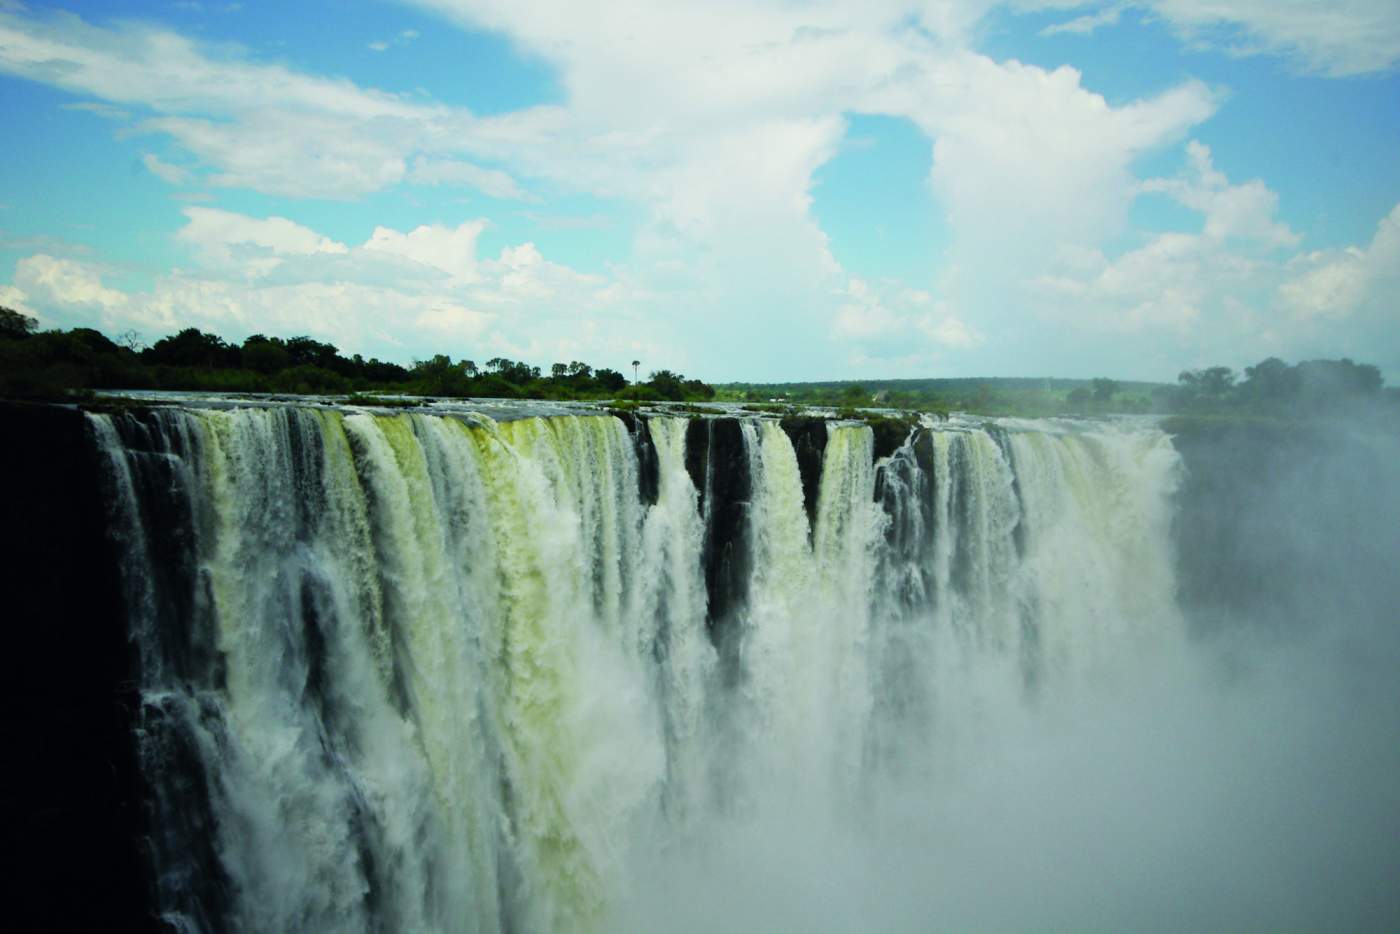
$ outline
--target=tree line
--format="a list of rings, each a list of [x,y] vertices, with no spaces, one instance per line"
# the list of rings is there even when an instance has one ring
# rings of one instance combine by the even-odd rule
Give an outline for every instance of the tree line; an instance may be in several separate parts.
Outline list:
[[[285,338],[256,334],[238,343],[189,327],[146,346],[130,333],[115,341],[93,328],[40,331],[35,319],[0,305],[0,396],[48,399],[96,389],[138,389],[336,394],[389,392],[428,396],[573,399],[702,400],[714,397],[713,386],[665,369],[652,372],[645,382],[631,383],[621,372],[576,361],[554,364],[546,375],[539,367],[502,357],[487,359],[483,365],[441,354],[405,366],[355,354],[346,357],[335,345],[304,336]]]
[[[780,405],[816,405],[836,408],[869,407],[941,412],[958,411],[980,414],[1027,416],[1119,414],[1218,414],[1308,415],[1350,405],[1381,401],[1400,404],[1400,388],[1386,387],[1378,367],[1350,360],[1315,359],[1291,365],[1273,356],[1238,373],[1229,367],[1217,366],[1181,372],[1175,384],[1119,380],[1103,377],[1091,379],[1035,378],[958,378],[774,384],[733,383],[719,386],[720,397],[727,400]]]
[[[715,387],[663,368],[634,383],[617,370],[575,361],[554,363],[546,374],[539,367],[500,356],[481,363],[440,354],[407,365],[343,354],[334,345],[305,336],[286,338],[255,334],[238,344],[190,327],[145,346],[131,333],[114,340],[94,329],[40,330],[35,319],[0,305],[0,396],[51,398],[94,389],[145,389],[339,394],[387,392],[446,397],[703,401],[716,397]],[[1289,363],[1272,356],[1238,373],[1225,365],[1182,371],[1175,385],[1126,382],[1109,379],[946,379],[879,381],[875,383],[731,384],[722,388],[721,397],[737,401],[1036,415],[1115,412],[1307,414],[1368,400],[1400,401],[1400,388],[1386,388],[1378,367],[1345,359]]]
[[[1161,393],[1166,407],[1176,412],[1244,410],[1268,413],[1324,410],[1351,403],[1373,400],[1386,396],[1397,398],[1397,389],[1386,390],[1380,370],[1374,365],[1357,363],[1348,358],[1307,360],[1291,365],[1276,357],[1269,357],[1237,374],[1230,367],[1218,366],[1180,372],[1176,386],[1164,387]]]

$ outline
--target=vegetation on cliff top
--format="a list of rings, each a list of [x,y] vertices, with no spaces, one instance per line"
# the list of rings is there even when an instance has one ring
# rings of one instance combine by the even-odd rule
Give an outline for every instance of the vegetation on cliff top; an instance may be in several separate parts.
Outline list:
[[[335,346],[303,335],[286,339],[255,334],[238,345],[191,327],[144,347],[132,336],[115,341],[93,328],[39,331],[34,319],[0,306],[0,396],[24,398],[61,398],[93,389],[170,390],[342,394],[357,393],[362,404],[386,404],[384,393],[450,397],[702,401],[714,396],[713,387],[665,369],[653,372],[645,382],[629,382],[621,372],[576,361],[554,364],[546,375],[539,367],[497,356],[479,367],[474,361],[440,354],[409,366],[342,354]]]
[[[717,399],[749,403],[751,408],[777,412],[797,411],[799,406],[825,406],[858,417],[858,407],[1033,417],[1061,415],[1160,414],[1225,417],[1295,417],[1323,413],[1359,403],[1387,403],[1393,408],[1400,399],[1400,388],[1385,388],[1378,367],[1346,360],[1307,360],[1294,365],[1272,357],[1238,373],[1224,366],[1182,372],[1176,384],[1121,381],[1105,378],[1086,379],[976,378],[768,384],[736,383],[717,386]]]
[[[1365,403],[1396,410],[1400,389],[1385,388],[1378,368],[1349,360],[1308,360],[1293,365],[1271,357],[1238,373],[1224,365],[1182,372],[1176,384],[1119,381],[1111,379],[941,379],[769,384],[737,383],[716,387],[667,370],[654,371],[645,382],[629,381],[621,372],[576,361],[554,364],[546,375],[539,367],[497,356],[482,364],[441,354],[404,366],[358,355],[346,357],[333,345],[305,336],[286,338],[253,335],[238,345],[191,327],[144,347],[130,334],[116,341],[91,328],[40,331],[33,318],[0,306],[0,397],[45,399],[68,398],[94,389],[169,390],[351,395],[356,403],[389,407],[408,404],[392,395],[570,400],[612,400],[625,406],[649,402],[743,402],[749,410],[782,416],[803,415],[811,405],[835,410],[837,417],[876,421],[889,417],[888,411],[1034,416],[1154,413],[1174,415],[1177,427],[1211,418],[1298,418]]]

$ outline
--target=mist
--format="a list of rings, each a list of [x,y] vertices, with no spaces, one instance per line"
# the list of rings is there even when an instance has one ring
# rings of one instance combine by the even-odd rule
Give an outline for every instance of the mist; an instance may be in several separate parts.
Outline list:
[[[679,846],[638,848],[626,928],[682,931],[741,930],[1387,930],[1400,925],[1400,606],[1400,440],[1385,418],[1367,412],[1308,429],[1236,426],[1175,439],[1185,461],[1174,504],[1173,533],[1182,631],[1146,655],[1124,652],[1087,682],[1031,698],[1013,678],[1003,680],[972,741],[935,743],[935,768],[867,789],[859,805],[835,813],[797,762],[746,808],[702,829]]]

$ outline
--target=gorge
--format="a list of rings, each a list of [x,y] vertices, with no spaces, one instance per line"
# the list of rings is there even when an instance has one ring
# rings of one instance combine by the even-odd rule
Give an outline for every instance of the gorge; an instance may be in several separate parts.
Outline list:
[[[52,780],[81,798],[98,761],[107,798],[31,832],[59,850],[80,839],[99,840],[48,888],[78,887],[88,871],[111,888],[103,910],[159,920],[169,930],[453,931],[988,928],[1385,927],[1400,919],[1394,879],[1400,818],[1396,620],[1400,447],[1393,432],[1350,422],[1323,429],[1209,427],[1169,433],[1154,419],[926,419],[891,436],[855,420],[518,405],[506,412],[427,404],[406,412],[306,403],[221,404],[188,400],[165,406],[17,407],[4,413],[10,437],[28,440],[8,465],[7,559],[27,625],[13,677],[64,698],[29,721],[36,748],[79,721],[93,741],[36,770],[32,796]],[[48,661],[66,652],[88,660],[78,692],[45,686]]]

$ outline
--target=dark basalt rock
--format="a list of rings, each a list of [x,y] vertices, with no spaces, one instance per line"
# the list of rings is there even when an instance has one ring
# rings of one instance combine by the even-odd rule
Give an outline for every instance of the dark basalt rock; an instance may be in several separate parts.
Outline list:
[[[120,625],[130,633],[143,612],[150,614],[139,622],[154,639],[167,674],[195,689],[192,693],[174,692],[142,703],[134,727],[142,774],[163,776],[157,788],[141,782],[148,860],[166,868],[154,881],[154,908],[193,920],[199,930],[225,931],[231,886],[215,848],[217,825],[199,749],[202,735],[222,736],[226,729],[217,706],[203,699],[225,687],[225,660],[217,645],[209,575],[197,565],[199,528],[196,504],[196,480],[190,466],[199,459],[197,434],[189,431],[185,413],[156,410],[133,410],[112,419],[121,438],[141,513],[138,519],[147,535],[135,541],[124,537],[121,525],[112,524],[107,535],[118,551],[116,563],[124,592]],[[319,433],[313,431],[289,449],[297,452],[288,465],[297,484],[319,487]],[[289,519],[294,530],[305,531],[311,497],[298,495]],[[111,502],[118,495],[108,463],[100,455],[97,470],[105,497]],[[284,430],[291,427],[294,414],[284,413]]]
[[[659,463],[654,443],[647,426],[647,420],[639,414],[623,410],[611,410],[612,414],[624,423],[631,435],[638,464],[639,493],[641,501],[647,505],[656,505],[659,494]]]
[[[0,736],[7,762],[0,772],[0,824],[4,829],[5,913],[11,930],[147,930],[156,928],[141,842],[144,831],[133,729],[138,708],[133,651],[126,634],[116,559],[106,533],[106,511],[98,481],[97,459],[82,412],[57,406],[0,403],[0,431],[8,441],[0,461],[0,566],[3,570],[7,647],[0,668],[5,700]]]
[[[917,425],[914,420],[890,416],[869,417],[866,421],[874,435],[874,456],[877,460],[891,455],[903,445]]]
[[[731,417],[692,422],[687,434],[688,450],[687,465],[693,479],[701,466],[697,459],[693,463],[689,454],[697,449],[705,451],[704,467],[700,485],[705,531],[702,555],[708,599],[707,625],[713,642],[721,651],[722,657],[738,659],[734,623],[746,601],[751,560],[749,513],[752,486],[747,449],[740,421]],[[689,443],[700,435],[704,437],[703,445]]]
[[[709,445],[712,419],[699,418],[688,421],[685,443],[685,467],[694,487],[698,493],[698,508],[701,515],[705,514],[706,504]]]
[[[805,507],[809,521],[809,527],[815,524],[815,516],[820,485],[824,453],[828,438],[827,420],[821,417],[803,416],[791,416],[781,419],[780,424],[790,440],[796,455],[803,492]]]
[[[172,666],[179,680],[204,688],[217,689],[224,687],[223,657],[217,648],[217,637],[211,625],[209,580],[196,563],[198,533],[193,508],[195,478],[188,472],[188,465],[196,460],[194,436],[173,429],[177,422],[158,410],[139,410],[112,417],[132,464],[131,479],[141,511],[140,524],[152,532],[144,543],[149,552],[142,561],[141,573],[148,574],[150,591],[161,596],[150,608],[155,617],[153,630],[159,640],[159,656]],[[106,476],[106,464],[95,467],[95,476]],[[124,555],[135,545],[123,542],[119,547]],[[99,516],[104,523],[110,518],[105,509]],[[114,490],[103,490],[109,500],[116,495]],[[120,610],[122,626],[126,626],[124,610]]]
[[[916,430],[916,434],[913,444],[913,448],[915,459],[921,469],[925,472],[932,482],[935,476],[935,459],[933,433],[927,429],[921,428]]]

